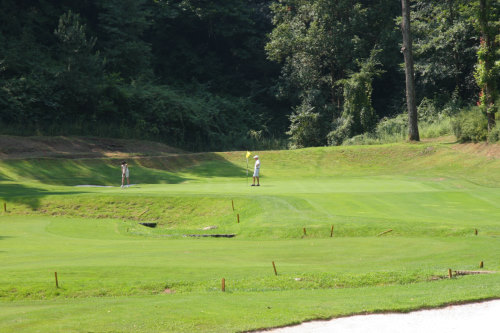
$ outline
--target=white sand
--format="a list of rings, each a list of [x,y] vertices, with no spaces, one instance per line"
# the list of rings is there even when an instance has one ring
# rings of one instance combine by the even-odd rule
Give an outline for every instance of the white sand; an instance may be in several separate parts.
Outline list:
[[[500,332],[500,300],[495,300],[478,303],[450,306],[444,308],[428,310],[422,310],[403,314],[398,313],[363,315],[334,319],[327,321],[316,321],[304,323],[299,325],[271,330],[266,332],[285,333],[300,333],[304,332],[325,333],[347,332],[352,333],[440,333],[448,332],[457,333],[467,333]]]

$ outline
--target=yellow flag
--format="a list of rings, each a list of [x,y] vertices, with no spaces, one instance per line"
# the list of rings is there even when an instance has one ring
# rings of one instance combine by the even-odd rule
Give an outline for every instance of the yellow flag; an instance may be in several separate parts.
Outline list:
[[[246,159],[247,159],[251,156],[251,152],[247,151],[246,155]]]

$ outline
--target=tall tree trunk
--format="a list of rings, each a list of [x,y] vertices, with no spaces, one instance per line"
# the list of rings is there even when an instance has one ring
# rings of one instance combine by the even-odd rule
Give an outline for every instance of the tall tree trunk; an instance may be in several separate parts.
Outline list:
[[[410,27],[410,13],[409,0],[401,0],[402,6],[402,26],[401,24],[403,39],[403,46],[401,50],[404,56],[405,64],[406,88],[406,95],[409,124],[409,130],[408,139],[412,141],[420,141],[419,135],[417,114],[415,92],[414,67],[412,53],[412,43]]]

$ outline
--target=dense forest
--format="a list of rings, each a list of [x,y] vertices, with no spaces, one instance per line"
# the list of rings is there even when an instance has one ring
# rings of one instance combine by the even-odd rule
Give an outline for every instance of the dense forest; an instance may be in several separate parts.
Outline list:
[[[85,135],[156,140],[191,150],[213,150],[299,147],[379,142],[406,137],[407,121],[401,27],[401,2],[392,0],[173,0],[0,0],[0,134],[33,135]],[[418,120],[426,136],[455,133],[460,140],[498,140],[500,132],[495,125],[500,75],[500,4],[494,0],[410,0]]]

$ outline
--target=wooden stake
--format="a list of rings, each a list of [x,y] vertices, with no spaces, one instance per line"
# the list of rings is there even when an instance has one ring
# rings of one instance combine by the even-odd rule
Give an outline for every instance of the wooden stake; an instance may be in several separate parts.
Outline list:
[[[478,235],[478,231],[479,230],[475,229],[474,234],[477,235]]]
[[[222,278],[222,284],[221,288],[222,292],[225,292],[225,278]]]
[[[451,280],[452,277],[452,270],[450,269],[448,269],[448,275]]]
[[[303,228],[303,232],[304,236],[308,235],[306,233],[306,228]]]
[[[3,205],[4,207],[4,212],[7,212],[6,204],[5,201]]]
[[[392,229],[388,229],[390,230],[387,230],[378,234],[377,236],[380,236],[387,233],[392,232]]]
[[[334,237],[333,236],[334,225],[332,225],[331,228],[331,232],[330,237]]]
[[[149,211],[149,208],[147,208],[147,209],[143,211],[143,212],[138,215],[138,217],[140,217],[145,214],[145,213]]]
[[[55,271],[55,280],[56,288],[59,288],[58,283],[57,271],[56,273]]]
[[[234,201],[232,199],[232,209],[234,212]]]
[[[483,261],[480,261],[479,268],[483,268],[484,264]]]
[[[238,213],[237,216],[237,223],[240,223],[240,218]]]
[[[272,263],[276,277],[278,275],[277,272],[274,261],[272,261]]]

